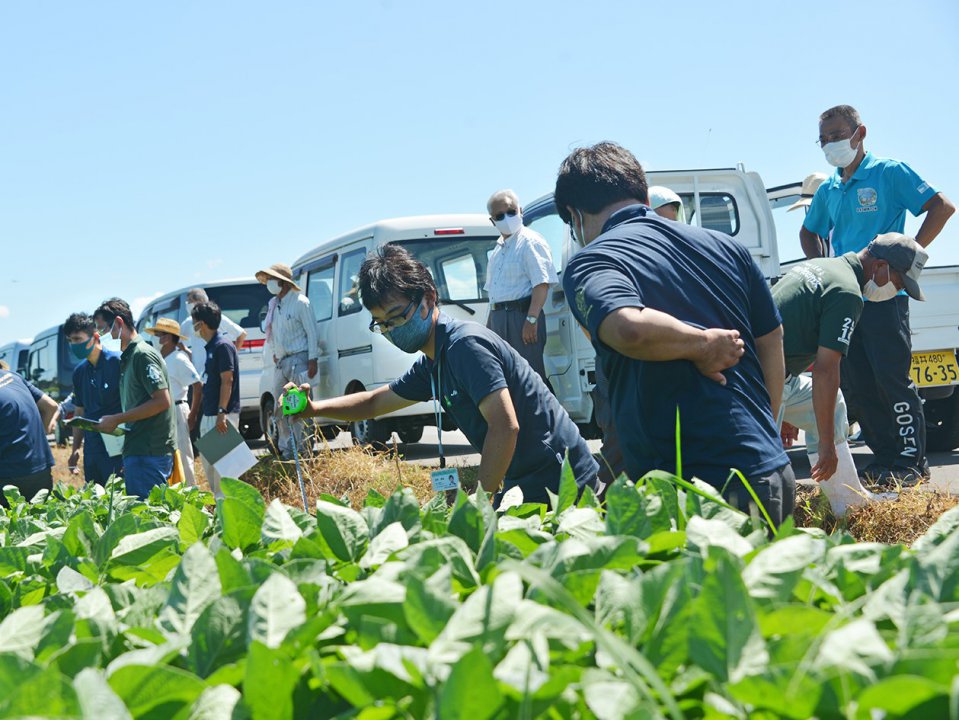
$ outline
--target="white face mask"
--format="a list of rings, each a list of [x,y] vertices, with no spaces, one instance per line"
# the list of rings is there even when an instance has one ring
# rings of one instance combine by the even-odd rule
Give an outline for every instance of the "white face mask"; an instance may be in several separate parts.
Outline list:
[[[578,209],[573,209],[579,219],[580,227],[579,233],[577,234],[575,221],[571,216],[570,227],[571,236],[574,242],[584,247],[586,246],[583,217],[581,213]]]
[[[867,282],[863,290],[863,295],[868,301],[875,302],[881,302],[889,300],[895,297],[899,293],[895,286],[891,281],[891,278],[884,284],[880,286],[875,281],[875,272],[874,277]]]
[[[501,234],[507,237],[511,236],[521,228],[523,223],[521,215],[518,213],[513,216],[505,215],[503,220],[494,221],[494,225]]]
[[[828,143],[822,147],[826,161],[831,165],[838,168],[845,168],[852,164],[856,157],[858,150],[858,145],[855,147],[851,146],[852,138],[851,138]]]
[[[274,295],[278,295],[282,291],[282,287],[279,281],[273,279],[269,279],[266,284],[267,288],[270,293]]]

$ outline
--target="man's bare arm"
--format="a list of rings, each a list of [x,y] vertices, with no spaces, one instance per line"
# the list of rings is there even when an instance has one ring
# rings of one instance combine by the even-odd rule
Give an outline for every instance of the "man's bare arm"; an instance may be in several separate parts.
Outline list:
[[[766,386],[770,396],[772,413],[774,421],[778,420],[778,416],[783,394],[785,378],[785,364],[783,344],[783,330],[781,324],[773,331],[756,339],[757,353],[762,370]]]
[[[827,480],[835,473],[838,466],[838,457],[835,447],[835,423],[834,419],[837,397],[840,385],[840,370],[842,354],[838,351],[819,346],[812,372],[812,392],[813,406],[819,437],[819,458],[817,463],[812,469],[811,476],[814,481],[821,482]]]
[[[806,259],[820,257],[824,255],[822,243],[819,236],[802,226],[800,229],[800,240],[802,249]]]
[[[509,391],[504,388],[488,395],[480,402],[479,409],[487,423],[488,428],[482,451],[481,460],[478,472],[478,482],[486,492],[491,494],[500,490],[507,471],[515,453],[517,440],[520,429]]]
[[[416,402],[398,396],[387,384],[375,390],[355,393],[325,400],[311,400],[306,409],[297,417],[322,417],[348,421],[364,420],[377,417],[412,405]],[[304,392],[309,392],[309,385],[305,384],[301,388]],[[291,383],[284,388],[286,392],[295,386]]]
[[[949,219],[956,211],[955,205],[941,193],[937,193],[924,204],[922,210],[926,215],[915,239],[920,246],[927,247],[937,237]]]
[[[702,374],[720,383],[726,384],[722,372],[738,363],[744,352],[744,344],[737,330],[715,329],[698,329],[681,321],[666,313],[648,308],[625,307],[617,309],[604,318],[599,328],[599,340],[622,354],[635,359],[653,361],[686,360],[693,362]]]

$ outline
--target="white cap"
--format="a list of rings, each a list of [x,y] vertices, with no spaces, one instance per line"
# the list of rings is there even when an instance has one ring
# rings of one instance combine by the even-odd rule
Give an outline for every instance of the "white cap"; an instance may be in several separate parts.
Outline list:
[[[649,207],[654,210],[664,205],[672,203],[678,203],[682,204],[681,198],[669,188],[662,186],[652,186],[648,188]]]

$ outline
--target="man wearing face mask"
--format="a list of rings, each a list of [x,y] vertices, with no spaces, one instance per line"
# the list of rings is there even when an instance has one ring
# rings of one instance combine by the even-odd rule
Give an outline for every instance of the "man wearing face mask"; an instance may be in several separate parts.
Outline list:
[[[871,497],[861,486],[847,441],[848,427],[845,403],[840,389],[840,362],[847,353],[863,308],[863,294],[874,298],[878,286],[871,278],[888,276],[893,289],[903,289],[916,300],[925,299],[917,282],[928,255],[913,239],[897,233],[889,233],[878,237],[859,253],[847,253],[837,258],[817,258],[795,265],[772,287],[772,294],[783,319],[786,377],[780,421],[806,431],[806,450],[810,457],[812,479],[819,483],[837,516],[842,516],[848,507],[865,504]],[[812,365],[811,378],[803,374]]]
[[[744,475],[776,525],[793,511],[796,483],[775,424],[785,376],[780,317],[762,272],[745,247],[725,234],[663,219],[648,207],[646,175],[635,157],[623,147],[609,142],[575,150],[561,165],[553,197],[559,213],[583,247],[568,263],[563,280],[565,294],[579,323],[587,330],[609,383],[611,405],[628,476],[635,481],[653,469],[676,473],[676,414],[680,415],[682,472],[724,490],[730,502],[747,511],[752,500],[744,484],[730,473],[734,468]]]
[[[293,280],[291,268],[284,264],[275,264],[256,273],[256,279],[267,287],[274,297],[269,301],[265,323],[266,344],[265,351],[271,351],[274,366],[273,385],[274,398],[280,398],[286,383],[303,384],[317,375],[319,350],[315,318],[309,300]],[[294,438],[290,438],[288,423],[281,421],[277,423],[280,457],[287,460],[294,458],[291,442],[296,442],[300,452],[312,450],[303,446],[303,423],[294,424]]]
[[[105,415],[114,415],[121,412],[120,384],[120,353],[104,348],[93,318],[84,313],[74,313],[68,317],[63,327],[71,354],[81,360],[74,370],[73,377],[75,415],[98,421]],[[68,461],[68,467],[77,468],[81,447],[83,447],[83,472],[85,482],[94,482],[104,487],[111,475],[123,475],[123,454],[111,457],[104,444],[103,437],[98,431],[74,429],[72,433],[72,451]]]
[[[686,223],[685,216],[684,206],[681,198],[672,190],[663,186],[652,186],[648,188],[649,205],[658,215],[674,221]]]
[[[310,403],[303,417],[321,416],[348,421],[371,419],[434,398],[450,414],[473,446],[482,453],[477,480],[488,494],[518,486],[528,502],[547,502],[547,489],[558,492],[562,464],[567,452],[578,486],[597,489],[596,476],[598,467],[574,423],[537,374],[503,339],[477,323],[457,321],[439,310],[435,284],[427,268],[402,247],[386,244],[367,257],[359,273],[360,298],[374,318],[369,330],[382,334],[405,353],[423,353],[404,376],[375,390]]]
[[[104,415],[98,424],[98,431],[111,432],[122,424],[129,428],[124,436],[123,455],[125,488],[127,493],[142,498],[148,497],[153,487],[165,484],[172,473],[176,431],[166,368],[160,353],[137,333],[129,305],[121,298],[112,298],[99,305],[93,316],[101,336],[109,335],[120,341],[121,350],[120,371],[120,392],[123,411],[117,414]]]
[[[806,257],[818,257],[823,251],[818,237],[830,237],[836,254],[860,251],[879,234],[903,232],[906,212],[926,216],[914,240],[924,248],[934,240],[956,208],[950,201],[901,161],[874,156],[863,149],[867,131],[854,107],[841,105],[828,109],[819,117],[819,145],[836,172],[817,189],[799,234]],[[911,360],[911,338],[908,297],[898,293],[886,275],[870,278],[876,287],[867,296],[859,324],[842,367],[843,390],[852,415],[859,421],[864,439],[874,454],[874,462],[862,473],[864,478],[875,483],[911,482],[930,475],[925,453],[925,425],[920,397],[908,374]]]
[[[187,294],[186,304],[187,316],[180,327],[183,339],[188,342],[186,348],[190,353],[190,360],[196,368],[201,368],[205,360],[205,342],[198,335],[193,332],[193,321],[191,315],[193,309],[198,303],[209,302],[209,298],[204,288],[191,288]],[[247,333],[242,327],[223,314],[221,318],[220,331],[228,340],[232,341],[238,351],[242,349],[243,343],[246,339]]]
[[[201,378],[186,352],[179,349],[178,345],[184,339],[178,322],[168,318],[158,318],[156,326],[145,328],[145,332],[158,338],[161,354],[165,362],[170,383],[170,392],[174,407],[177,435],[177,448],[181,457],[185,486],[196,486],[193,448],[191,438],[191,430],[197,426],[200,415],[202,392]],[[189,391],[192,387],[192,402],[188,399]]]
[[[521,355],[549,386],[543,359],[546,336],[544,306],[550,286],[557,283],[558,279],[548,243],[540,234],[524,226],[518,196],[511,190],[501,190],[490,196],[487,206],[491,221],[501,235],[489,259],[485,288],[488,293],[490,305],[487,327],[501,337]]]

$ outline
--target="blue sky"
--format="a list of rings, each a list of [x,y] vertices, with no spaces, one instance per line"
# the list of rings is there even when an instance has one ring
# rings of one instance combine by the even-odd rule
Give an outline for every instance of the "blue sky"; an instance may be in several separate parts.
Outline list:
[[[727,167],[741,161],[772,187],[827,168],[815,141],[819,111],[845,101],[858,107],[868,128],[867,149],[905,161],[954,200],[959,199],[956,141],[959,2],[780,3],[498,2],[170,2],[9,2],[0,7],[0,343],[33,334],[114,294],[135,302],[196,281],[250,275],[261,266],[292,260],[330,236],[385,217],[436,212],[484,211],[486,198],[495,189],[511,185],[525,202],[551,190],[557,166],[571,147],[608,139],[627,145],[649,169]],[[959,221],[954,221],[932,247],[930,265],[959,263]]]

